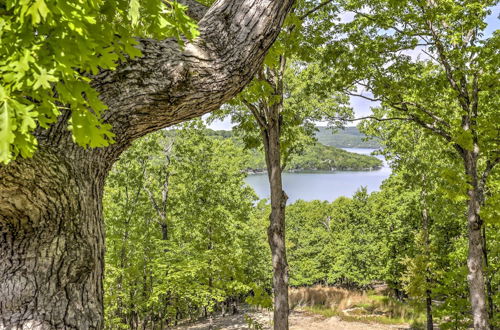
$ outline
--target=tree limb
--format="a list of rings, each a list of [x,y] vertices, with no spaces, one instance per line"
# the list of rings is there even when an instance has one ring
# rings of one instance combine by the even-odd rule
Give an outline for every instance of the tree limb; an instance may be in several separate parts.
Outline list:
[[[162,40],[140,39],[138,47],[142,53],[142,57],[122,63],[113,71],[105,70],[92,78],[92,85],[99,93],[102,100],[109,108],[103,116],[104,122],[112,125],[116,143],[106,148],[86,150],[75,145],[65,125],[56,124],[48,130],[41,130],[38,136],[40,147],[56,147],[60,150],[84,154],[91,152],[97,156],[113,160],[135,139],[146,134],[202,115],[217,109],[241,91],[252,78],[261,65],[266,53],[277,37],[285,17],[292,5],[294,0],[219,0],[210,8],[199,22],[200,37],[191,42],[187,41],[182,49],[174,38]]]
[[[267,128],[267,124],[265,119],[263,115],[262,115],[257,107],[251,103],[244,99],[242,99],[242,103],[251,111],[254,117],[262,130]]]
[[[351,96],[359,97],[373,102],[379,102],[383,101],[382,99],[378,98],[373,98],[360,94],[350,92],[346,91],[345,93]]]
[[[369,119],[381,122],[386,121],[393,121],[397,120],[406,121],[411,121],[411,118],[403,117],[395,117],[383,118],[379,118],[375,116],[363,116],[365,117],[361,117],[350,119],[348,119],[340,117],[330,117],[330,119],[351,122],[359,121]]]

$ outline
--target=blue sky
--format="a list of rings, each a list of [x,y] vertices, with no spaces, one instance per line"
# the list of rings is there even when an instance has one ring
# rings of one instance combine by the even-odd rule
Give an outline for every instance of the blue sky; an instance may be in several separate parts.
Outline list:
[[[358,97],[351,97],[350,103],[354,110],[357,118],[358,117],[366,116],[371,114],[371,107],[376,105],[375,103],[365,99]],[[485,36],[489,36],[496,30],[500,29],[500,4],[492,8],[492,13],[486,18],[486,22],[488,25],[485,31]],[[233,125],[231,123],[230,118],[227,118],[223,121],[217,121],[211,124],[209,127],[215,130],[230,130]]]

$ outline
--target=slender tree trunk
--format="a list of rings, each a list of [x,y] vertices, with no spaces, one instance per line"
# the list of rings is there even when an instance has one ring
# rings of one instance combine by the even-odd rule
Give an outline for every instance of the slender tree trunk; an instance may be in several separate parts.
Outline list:
[[[280,149],[280,113],[279,109],[280,105],[273,105],[268,118],[268,129],[263,133],[267,167],[271,193],[271,205],[270,224],[268,230],[268,239],[272,254],[273,276],[274,302],[274,314],[273,318],[275,330],[284,330],[288,329],[288,316],[289,312],[288,295],[288,266],[286,257],[285,238],[285,211],[287,196],[282,187],[282,173]]]
[[[276,99],[259,102],[258,106],[245,100],[243,102],[251,112],[260,128],[265,152],[265,157],[271,194],[271,206],[270,223],[268,229],[268,241],[271,249],[273,270],[274,312],[273,320],[275,330],[283,330],[288,329],[288,316],[289,312],[288,295],[288,266],[286,257],[285,236],[285,210],[288,197],[283,190],[282,181],[282,168],[280,139],[284,91],[283,82],[286,60],[285,55],[280,55],[280,69],[265,68],[259,73],[259,77],[271,83]]]
[[[490,329],[488,319],[485,289],[485,281],[483,269],[483,258],[482,223],[479,215],[480,207],[480,195],[478,183],[477,166],[478,152],[476,147],[476,150],[464,152],[464,162],[466,173],[469,177],[468,202],[467,207],[468,231],[469,245],[467,262],[468,268],[468,279],[474,329],[479,330],[486,330]]]
[[[60,151],[45,151],[36,153],[34,158],[13,163],[8,166],[0,166],[0,329],[100,329],[103,325],[103,289],[102,285],[104,242],[101,200],[107,164],[82,160],[76,162],[62,156]]]
[[[426,199],[427,193],[424,187],[421,196],[423,205],[422,210],[422,224],[424,235],[425,252],[428,257],[430,256],[430,217]],[[431,275],[431,270],[427,268],[426,271],[426,275],[425,279],[427,288],[426,289],[426,316],[427,322],[426,326],[427,330],[433,330],[432,302],[432,293],[431,288],[432,280]],[[425,174],[422,178],[423,185],[426,181]]]
[[[431,290],[427,289],[426,292],[426,310],[427,324],[426,326],[427,330],[433,330],[433,322],[432,309],[432,305]]]

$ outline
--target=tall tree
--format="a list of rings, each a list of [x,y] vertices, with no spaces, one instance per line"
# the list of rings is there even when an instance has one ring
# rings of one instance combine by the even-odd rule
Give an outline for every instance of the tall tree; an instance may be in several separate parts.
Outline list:
[[[88,66],[72,60],[57,68],[61,70],[74,67],[86,77],[102,103],[89,103],[95,116],[102,114],[102,123],[92,127],[110,125],[115,143],[105,148],[83,148],[76,144],[67,128],[69,122],[83,131],[92,129],[89,125],[72,121],[71,107],[85,103],[80,99],[97,100],[90,90],[77,85],[72,95],[60,100],[69,106],[69,110],[61,109],[62,114],[52,124],[42,125],[34,131],[39,148],[30,159],[18,159],[0,167],[0,308],[0,325],[4,327],[75,328],[98,329],[103,327],[103,297],[102,280],[104,253],[104,234],[102,224],[102,195],[105,178],[113,163],[134,139],[159,129],[214,110],[241,91],[260,66],[267,51],[278,35],[282,23],[294,0],[222,0],[207,9],[190,0],[191,13],[199,19],[199,37],[180,46],[175,38],[162,39],[138,38],[136,47],[142,54],[134,59],[123,59],[114,70],[87,70]],[[1,10],[15,10],[13,17],[23,24],[30,22],[28,16],[38,17],[45,15],[40,6],[45,1],[37,1],[19,11],[14,5]],[[51,26],[68,26],[82,32],[81,19],[97,29],[102,19],[95,20],[85,15],[75,14],[75,19],[54,19]],[[35,25],[13,38],[13,45],[35,36],[52,36],[50,28],[39,31]],[[48,47],[43,56],[81,54],[61,43],[62,49]],[[24,100],[34,100],[38,110],[37,97],[21,88],[20,97]],[[94,17],[101,17],[100,9],[104,10],[108,2],[92,2],[97,6]],[[94,50],[93,39],[77,38],[85,41],[80,44]],[[52,89],[51,80],[46,79],[45,88]],[[2,109],[2,124],[7,113]],[[82,7],[77,7],[73,12],[79,13]],[[94,146],[89,140],[82,144]],[[5,94],[1,95],[5,109]],[[100,58],[101,52],[92,58]],[[11,35],[3,32],[2,37]]]
[[[299,78],[305,76],[301,73],[307,66],[308,62],[312,62],[318,48],[326,40],[325,36],[333,23],[330,19],[335,11],[332,1],[310,1],[304,0],[297,2],[277,42],[271,50],[251,85],[238,97],[233,107],[228,108],[238,126],[237,130],[243,134],[248,147],[263,146],[271,194],[271,213],[269,217],[268,239],[272,254],[274,272],[273,281],[274,305],[274,329],[288,329],[289,306],[288,301],[288,264],[286,259],[285,234],[285,212],[287,196],[283,189],[282,172],[290,155],[299,150],[307,143],[312,141],[312,133],[314,129],[313,120],[319,120],[329,113],[347,109],[340,106],[346,100],[340,95],[323,90],[307,94],[305,82]],[[318,66],[312,66],[309,70],[318,70]]]
[[[344,1],[344,8],[353,13],[355,19],[338,27],[336,39],[327,52],[332,55],[328,64],[338,66],[337,74],[332,77],[335,83],[342,84],[347,93],[381,102],[381,106],[373,116],[376,120],[398,119],[411,122],[426,129],[453,147],[455,157],[461,161],[463,175],[456,179],[464,181],[459,193],[466,195],[469,246],[468,253],[468,276],[474,329],[489,329],[484,273],[482,227],[481,210],[488,195],[490,176],[500,162],[500,141],[498,63],[500,58],[497,51],[500,35],[497,30],[492,36],[484,36],[485,18],[499,1],[429,1],[411,0],[398,2],[382,0],[369,2],[353,0]],[[360,87],[372,93],[363,95],[353,91]],[[422,54],[415,58],[410,56],[409,51]]]

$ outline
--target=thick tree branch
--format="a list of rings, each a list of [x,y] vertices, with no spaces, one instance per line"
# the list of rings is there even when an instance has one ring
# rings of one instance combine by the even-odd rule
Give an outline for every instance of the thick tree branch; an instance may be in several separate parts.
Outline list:
[[[82,152],[96,152],[99,157],[116,157],[135,139],[150,132],[194,118],[217,109],[241,91],[261,66],[266,53],[279,34],[280,28],[286,15],[293,4],[293,0],[219,0],[210,8],[199,22],[200,36],[192,42],[187,42],[182,49],[174,39],[158,40],[140,39],[138,47],[144,56],[126,62],[113,71],[104,71],[93,77],[92,85],[100,93],[100,97],[109,108],[104,117],[105,122],[112,125],[116,143],[108,148]],[[61,150],[78,150],[67,133],[65,124],[56,124],[50,130],[39,133],[40,146],[55,147]]]

